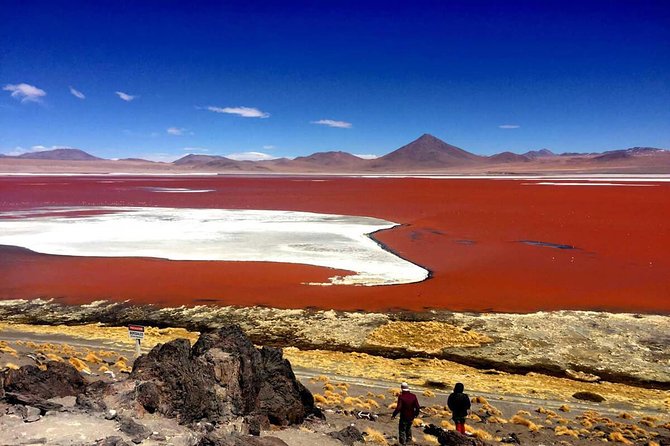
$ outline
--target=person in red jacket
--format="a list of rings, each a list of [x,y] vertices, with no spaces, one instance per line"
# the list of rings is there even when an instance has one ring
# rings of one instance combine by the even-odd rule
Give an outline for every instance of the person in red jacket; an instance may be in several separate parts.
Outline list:
[[[398,400],[394,411],[391,418],[393,419],[400,413],[399,426],[399,442],[402,446],[412,441],[412,434],[411,429],[414,418],[419,414],[420,406],[416,395],[410,392],[408,384],[404,382],[401,385],[401,393],[398,397]]]

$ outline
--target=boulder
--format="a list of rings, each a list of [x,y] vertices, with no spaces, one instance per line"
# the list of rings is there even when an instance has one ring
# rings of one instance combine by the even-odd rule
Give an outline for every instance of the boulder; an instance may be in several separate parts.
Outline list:
[[[16,370],[9,370],[5,377],[4,388],[5,392],[9,392],[29,395],[41,399],[48,399],[56,397],[75,396],[85,390],[86,384],[83,378],[73,366],[67,363],[52,361],[46,362],[46,370],[41,370],[39,367],[31,365],[25,365]]]
[[[599,403],[605,401],[605,398],[600,395],[596,393],[585,391],[581,391],[583,392],[578,392],[572,395],[572,397],[576,399],[581,400]]]
[[[111,436],[98,441],[95,444],[95,446],[131,446],[128,442],[124,441],[122,437],[118,436]]]
[[[339,431],[329,432],[328,435],[340,441],[348,446],[352,446],[356,442],[365,442],[365,439],[362,433],[354,426],[351,425]]]
[[[197,444],[197,446],[289,446],[282,440],[275,437],[256,437],[237,434],[219,435],[213,433],[204,436]]]
[[[238,326],[226,326],[214,332],[203,333],[192,348],[188,340],[178,339],[156,347],[135,361],[130,377],[137,381],[135,399],[147,410],[178,418],[183,423],[206,421],[219,424],[241,417],[257,416],[277,425],[300,424],[307,416],[320,414],[309,391],[296,379],[289,362],[284,359],[280,349],[266,348],[260,350],[255,347]]]
[[[435,436],[441,446],[489,446],[489,444],[479,439],[468,437],[457,432],[443,429],[433,424],[424,427],[424,433]]]
[[[124,433],[132,437],[134,443],[136,439],[143,440],[149,437],[153,432],[144,426],[138,423],[129,417],[122,416],[118,417],[119,425],[119,430]]]

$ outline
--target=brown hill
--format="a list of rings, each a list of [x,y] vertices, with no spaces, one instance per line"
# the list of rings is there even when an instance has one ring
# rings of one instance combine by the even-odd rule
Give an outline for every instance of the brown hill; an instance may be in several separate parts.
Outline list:
[[[542,149],[538,150],[535,150],[529,151],[523,154],[525,156],[531,159],[541,158],[546,157],[550,157],[557,156],[551,150],[547,149]]]
[[[101,159],[81,150],[77,149],[62,148],[60,149],[56,149],[37,152],[24,153],[16,158],[24,159],[47,160],[85,161],[101,160]]]
[[[484,158],[447,143],[429,134],[425,134],[416,140],[396,150],[373,161],[370,165],[374,168],[383,168],[395,170],[430,169],[438,169],[446,167],[474,165],[482,161]]]
[[[509,163],[530,162],[531,158],[527,156],[523,155],[516,154],[508,151],[497,154],[488,157],[488,161],[494,163]]]
[[[313,167],[340,168],[357,169],[366,165],[367,161],[349,153],[340,151],[330,151],[328,152],[318,152],[308,156],[298,157],[294,159],[292,164],[299,165],[309,165]]]

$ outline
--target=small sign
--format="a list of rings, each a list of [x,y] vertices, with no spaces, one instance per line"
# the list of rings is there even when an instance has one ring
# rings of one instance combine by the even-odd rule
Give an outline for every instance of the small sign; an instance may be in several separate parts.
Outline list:
[[[144,326],[136,325],[130,325],[128,326],[129,334],[130,338],[139,340],[143,339],[144,335],[144,331],[145,327]]]

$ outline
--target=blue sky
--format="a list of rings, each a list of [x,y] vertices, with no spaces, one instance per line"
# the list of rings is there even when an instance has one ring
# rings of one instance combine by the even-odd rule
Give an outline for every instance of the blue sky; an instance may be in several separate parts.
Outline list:
[[[60,146],[80,148],[98,156],[111,158],[140,157],[171,160],[190,152],[224,155],[259,152],[255,157],[299,156],[325,150],[342,150],[357,154],[383,155],[427,132],[477,154],[549,148],[556,151],[598,151],[636,146],[670,147],[670,1],[594,1],[377,1],[300,2],[284,1],[195,2],[157,1],[7,1],[2,2],[0,19],[0,153],[16,153]]]

